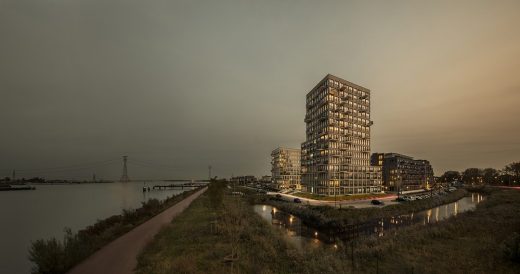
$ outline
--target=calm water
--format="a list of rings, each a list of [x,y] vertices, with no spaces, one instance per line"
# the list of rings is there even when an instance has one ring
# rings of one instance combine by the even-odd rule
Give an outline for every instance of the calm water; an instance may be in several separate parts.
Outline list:
[[[400,227],[421,223],[424,225],[441,221],[447,218],[457,215],[466,211],[475,209],[476,205],[485,199],[482,195],[474,193],[469,197],[465,197],[456,202],[451,203],[415,213],[395,216],[361,224],[350,228],[345,232],[341,234],[331,235],[317,230],[304,224],[298,217],[284,212],[274,207],[267,205],[255,205],[253,210],[270,223],[284,232],[285,238],[299,249],[310,248],[322,246],[329,247],[335,247],[335,238],[341,238],[345,240],[355,237],[375,235],[382,236],[389,232],[396,233],[396,229]]]
[[[70,227],[74,232],[94,223],[98,220],[120,213],[124,209],[132,209],[140,207],[141,203],[151,198],[162,200],[175,194],[180,193],[187,189],[163,190],[154,190],[144,193],[142,192],[143,182],[125,183],[87,184],[75,185],[35,185],[37,189],[33,191],[6,191],[0,192],[0,217],[2,221],[0,227],[0,273],[29,273],[32,266],[27,258],[30,242],[42,238],[56,237],[62,240],[64,227]],[[163,182],[147,182],[147,186],[152,186],[156,184],[171,184]]]

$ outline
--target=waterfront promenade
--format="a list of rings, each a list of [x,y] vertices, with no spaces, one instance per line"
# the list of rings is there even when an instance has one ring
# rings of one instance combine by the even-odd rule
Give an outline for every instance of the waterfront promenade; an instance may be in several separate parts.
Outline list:
[[[102,274],[128,274],[132,273],[137,264],[137,257],[139,253],[153,238],[160,230],[164,226],[168,224],[178,215],[190,205],[192,201],[199,197],[208,188],[204,188],[171,207],[108,244],[68,272],[70,274],[87,274],[91,273]]]

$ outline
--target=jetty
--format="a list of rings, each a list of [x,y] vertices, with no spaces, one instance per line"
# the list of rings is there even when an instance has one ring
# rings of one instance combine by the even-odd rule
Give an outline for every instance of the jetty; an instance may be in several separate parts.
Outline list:
[[[155,185],[151,188],[155,189],[153,190],[157,189],[161,190],[162,189],[168,189],[181,188],[181,189],[185,188],[202,187],[207,185],[209,183],[205,182],[186,182],[188,183],[177,184],[159,185]]]
[[[27,185],[14,185],[4,184],[0,184],[0,191],[11,191],[28,190],[33,190],[37,189],[33,186]]]

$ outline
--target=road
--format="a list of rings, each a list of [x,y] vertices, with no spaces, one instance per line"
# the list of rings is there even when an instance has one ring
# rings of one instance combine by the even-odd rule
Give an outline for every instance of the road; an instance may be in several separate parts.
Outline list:
[[[207,188],[204,188],[171,207],[108,244],[68,272],[70,274],[132,274],[137,264],[137,257],[140,251],[148,244],[164,225],[168,224],[178,215],[191,204],[191,202],[201,195]]]
[[[277,194],[281,194],[283,200],[292,201],[296,198],[299,198],[302,202],[302,204],[317,205],[326,205],[333,206],[337,205],[337,207],[344,206],[351,206],[356,208],[375,207],[382,207],[380,206],[376,206],[371,204],[371,199],[354,200],[336,201],[338,202],[332,201],[327,201],[310,199],[304,198],[289,194],[285,194],[274,192],[269,192],[266,194],[274,196]],[[383,197],[377,198],[379,200],[384,201],[385,205],[397,204],[398,202],[393,201],[397,198],[396,194]]]

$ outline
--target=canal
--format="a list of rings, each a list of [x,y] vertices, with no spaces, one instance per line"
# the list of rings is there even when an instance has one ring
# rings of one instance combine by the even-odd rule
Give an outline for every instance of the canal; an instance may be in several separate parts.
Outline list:
[[[0,192],[0,216],[1,220],[0,231],[0,273],[29,273],[32,265],[28,258],[28,251],[31,241],[43,238],[55,237],[61,240],[64,234],[64,228],[68,227],[75,231],[82,229],[93,224],[98,220],[121,213],[123,209],[133,209],[141,207],[141,203],[153,198],[163,200],[171,196],[193,188],[161,190],[153,190],[149,192],[142,192],[144,182],[134,182],[124,183],[116,182],[114,183],[80,184],[60,185],[36,185],[36,190],[22,191],[8,191]],[[146,185],[151,187],[156,184],[164,184],[164,182],[147,182]],[[180,184],[186,182],[175,182]]]
[[[466,211],[475,209],[477,204],[484,200],[484,195],[473,193],[468,197],[464,197],[458,201],[414,213],[394,216],[389,218],[385,218],[361,224],[355,228],[353,235],[362,236],[369,236],[373,235],[382,236],[389,232],[396,233],[398,228],[415,224],[421,224],[425,225],[438,222]],[[335,242],[335,235],[329,235],[307,225],[302,222],[302,220],[295,216],[282,211],[270,205],[254,205],[254,211],[275,227],[283,232],[285,240],[291,243],[297,248],[301,250],[306,248],[327,247],[336,247]]]

